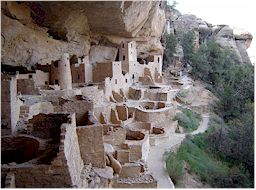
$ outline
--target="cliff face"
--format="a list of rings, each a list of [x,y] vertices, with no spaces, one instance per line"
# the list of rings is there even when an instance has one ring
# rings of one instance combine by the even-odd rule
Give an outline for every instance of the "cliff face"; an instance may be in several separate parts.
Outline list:
[[[51,63],[51,61],[58,60],[64,52],[79,57],[88,55],[92,64],[98,62],[111,61],[115,60],[118,55],[118,47],[121,42],[135,40],[137,43],[138,58],[146,58],[151,55],[159,54],[163,54],[164,49],[160,41],[166,27],[166,19],[170,21],[170,30],[175,33],[179,39],[185,31],[194,30],[196,38],[195,43],[197,47],[202,43],[213,40],[220,44],[220,46],[230,48],[235,51],[238,56],[240,63],[251,63],[246,50],[249,46],[253,36],[247,32],[237,34],[227,25],[214,26],[200,19],[193,15],[182,15],[176,10],[171,11],[166,9],[166,2],[160,1],[113,1],[111,2],[1,2],[2,8],[1,16],[2,20],[1,32],[2,52],[2,63],[7,65],[18,66],[24,66],[29,68],[37,63],[42,64]],[[178,43],[177,50],[178,54],[182,57],[182,48]]]
[[[2,18],[2,30],[1,34],[2,44],[2,64],[17,66],[21,65],[29,68],[37,63],[42,64],[50,63],[54,60],[58,60],[63,53],[67,53],[79,57],[89,55],[91,63],[115,60],[117,55],[117,48],[121,41],[129,40],[136,40],[138,45],[137,49],[139,56],[144,58],[150,55],[163,53],[163,48],[160,42],[160,39],[164,29],[165,21],[164,2],[159,1],[129,1],[120,1],[116,2],[17,2],[1,2],[2,8],[1,16]]]
[[[184,32],[190,31],[194,31],[195,37],[195,43],[197,48],[199,45],[208,41],[214,41],[220,45],[221,47],[226,48],[233,50],[236,54],[240,63],[240,64],[247,63],[252,64],[246,51],[250,46],[253,36],[248,32],[243,31],[238,33],[237,31],[231,28],[227,25],[218,25],[214,26],[211,24],[206,22],[199,18],[194,15],[188,14],[183,15],[176,10],[169,10],[167,18],[171,22],[170,27],[170,31],[175,34],[177,38],[181,38]],[[177,49],[181,49],[180,48],[179,44]]]

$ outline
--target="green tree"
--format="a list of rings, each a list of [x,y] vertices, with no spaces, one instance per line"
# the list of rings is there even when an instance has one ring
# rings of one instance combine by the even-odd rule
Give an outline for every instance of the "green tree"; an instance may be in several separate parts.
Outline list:
[[[253,66],[249,65],[234,65],[227,69],[225,75],[222,75],[214,86],[214,91],[219,100],[214,106],[215,111],[219,113],[223,117],[225,121],[228,121],[239,117],[246,109],[246,102],[254,102],[254,73]]]
[[[201,45],[199,49],[196,52],[193,45],[194,41],[193,32],[188,32],[183,35],[182,41],[185,62],[190,64],[192,67],[192,77],[200,79],[208,84],[208,88],[213,92],[218,99],[213,105],[213,111],[224,119],[225,123],[219,124],[219,127],[215,130],[213,130],[207,134],[202,134],[204,140],[200,141],[200,147],[203,147],[207,152],[212,153],[219,159],[228,164],[230,168],[228,176],[224,178],[220,178],[216,176],[211,177],[213,181],[208,181],[220,187],[252,187],[254,183],[254,108],[254,68],[252,65],[244,64],[239,64],[237,55],[233,51],[226,49],[222,49],[218,44],[211,42]]]
[[[166,48],[168,56],[173,57],[173,56],[176,51],[176,48],[175,50],[177,43],[177,42],[176,38],[174,34],[170,33],[171,34],[167,34],[166,37]]]
[[[208,60],[209,50],[206,45],[202,45],[197,52],[190,54],[188,60],[189,58],[189,62],[192,67],[192,72],[194,77],[205,81],[206,79],[207,81],[208,76],[211,71],[211,67],[209,62]]]
[[[184,59],[186,63],[191,63],[192,59],[193,60],[195,52],[194,51],[194,44],[195,36],[193,31],[189,31],[185,33],[184,33],[181,39],[181,44],[183,48],[184,55]]]
[[[171,33],[172,34],[165,34],[165,38],[166,48],[164,54],[164,67],[166,67],[172,63],[174,59],[174,54],[176,53],[176,49],[177,41],[175,35]]]

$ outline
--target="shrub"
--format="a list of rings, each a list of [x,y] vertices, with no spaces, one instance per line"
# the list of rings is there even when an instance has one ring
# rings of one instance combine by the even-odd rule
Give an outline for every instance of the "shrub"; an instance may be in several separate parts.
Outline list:
[[[174,176],[177,184],[181,184],[182,178],[177,175],[181,173],[180,165],[184,166],[184,161],[188,164],[190,172],[194,173],[199,176],[201,181],[205,182],[213,187],[221,188],[228,187],[253,187],[253,179],[251,172],[248,168],[251,168],[253,171],[253,164],[250,165],[249,159],[251,160],[250,156],[246,153],[231,155],[233,157],[227,156],[230,152],[230,149],[233,149],[233,145],[237,146],[238,145],[233,143],[237,142],[237,140],[232,143],[230,143],[232,139],[228,130],[226,130],[230,128],[221,118],[214,114],[210,114],[209,129],[204,133],[193,136],[187,134],[187,138],[182,143],[179,149],[176,154],[170,153],[172,156],[169,161],[173,161],[173,165],[177,165],[177,169],[175,166],[172,166],[172,170],[176,172]],[[239,154],[245,163],[247,160],[247,165],[238,160],[240,158]],[[243,137],[244,142],[250,141]],[[248,133],[246,130],[245,133],[248,137]],[[246,150],[248,148],[243,148]],[[246,155],[248,157],[243,157]],[[241,143],[242,145],[245,143]],[[236,160],[234,159],[236,156]]]
[[[185,89],[181,89],[177,94],[178,97],[184,98],[188,96],[189,92],[189,90]]]
[[[190,119],[183,113],[179,113],[181,112],[177,113],[174,119],[174,120],[178,120],[178,124],[182,127],[187,129],[188,127],[189,129],[190,123]]]
[[[192,139],[188,138],[182,143],[177,153],[177,154],[170,153],[169,157],[166,161],[167,170],[171,178],[171,179],[175,181],[175,184],[181,184],[183,179],[182,175],[184,175],[183,163],[184,161],[189,165],[189,169],[191,173],[192,172],[196,174],[200,177],[201,181],[208,183],[213,186],[216,187],[213,182],[214,181],[215,183],[222,178],[226,179],[228,176],[228,167],[223,163],[215,159],[213,155],[210,155],[198,146],[197,145]]]
[[[200,123],[201,118],[200,114],[198,114],[194,112],[191,110],[183,108],[182,111],[182,112],[177,113],[174,119],[174,120],[178,120],[178,124],[182,127],[184,128],[185,132],[189,132],[197,129]]]
[[[172,153],[167,157],[166,164],[167,171],[172,180],[175,185],[179,184],[180,181],[182,181],[184,174],[184,169],[183,162],[178,158],[177,157],[174,153]]]

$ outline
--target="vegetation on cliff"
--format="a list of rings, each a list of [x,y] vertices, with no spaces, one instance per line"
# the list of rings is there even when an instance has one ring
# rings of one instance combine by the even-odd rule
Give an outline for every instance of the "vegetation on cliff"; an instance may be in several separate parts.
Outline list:
[[[170,33],[171,34],[165,34],[164,37],[164,43],[166,44],[166,48],[164,52],[163,59],[163,66],[165,69],[168,65],[168,64],[172,63],[174,59],[174,55],[176,51],[176,48],[177,42],[176,38],[174,34]]]
[[[184,53],[184,61],[192,66],[192,75],[195,79],[199,79],[206,83],[209,90],[211,90],[218,99],[212,106],[215,116],[210,118],[209,128],[206,133],[187,138],[182,144],[177,154],[171,154],[167,160],[167,169],[170,175],[177,184],[181,183],[184,170],[184,162],[186,162],[190,171],[198,175],[203,183],[205,182],[213,187],[254,187],[254,91],[254,70],[252,65],[244,64],[238,64],[237,57],[232,51],[220,48],[215,42],[209,42],[200,46],[196,51],[194,47],[194,36],[192,31],[184,34],[183,38],[181,41]]]
[[[188,137],[182,144],[176,154],[170,154],[167,160],[167,170],[175,184],[182,187],[182,180],[184,179],[185,167],[184,161],[188,164],[186,166],[189,171],[198,175],[200,180],[204,183],[210,184],[212,188],[213,187],[253,187],[252,181],[250,181],[250,176],[242,164],[235,164],[231,162],[226,158],[221,156],[215,146],[216,144],[211,140],[216,133],[222,128],[227,128],[226,124],[224,123],[222,119],[215,115],[211,115],[211,118],[209,124],[209,128],[206,133],[197,135],[194,137]]]
[[[183,109],[182,107],[181,112],[177,113],[174,119],[178,121],[179,126],[183,127],[184,131],[185,132],[189,132],[193,131],[197,129],[200,123],[201,119],[201,115],[191,110],[184,108]]]

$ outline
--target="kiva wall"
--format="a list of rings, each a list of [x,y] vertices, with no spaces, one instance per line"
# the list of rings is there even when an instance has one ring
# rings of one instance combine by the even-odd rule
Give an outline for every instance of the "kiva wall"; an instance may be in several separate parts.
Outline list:
[[[45,187],[49,188],[60,187],[82,187],[82,181],[80,178],[83,167],[83,161],[82,161],[79,149],[76,131],[75,120],[75,114],[71,114],[69,118],[68,122],[61,125],[61,129],[59,151],[57,155],[53,160],[50,165],[44,165],[24,164],[9,166],[5,165],[1,167],[6,171],[11,171],[15,174],[16,187],[21,188],[41,188]]]
[[[163,121],[166,120],[167,117],[171,119],[175,116],[175,109],[171,107],[170,108],[168,107],[169,108],[164,108],[156,110],[149,111],[143,110],[137,108],[135,112],[135,117],[136,121],[147,122],[158,123]]]

